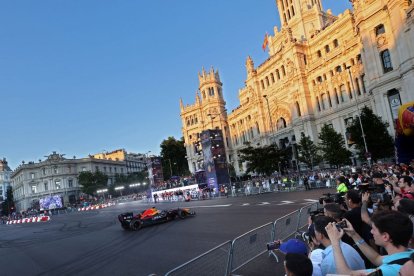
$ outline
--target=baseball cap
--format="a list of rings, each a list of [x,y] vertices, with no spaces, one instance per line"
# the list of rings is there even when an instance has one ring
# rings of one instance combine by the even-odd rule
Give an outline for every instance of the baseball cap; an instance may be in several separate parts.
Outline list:
[[[285,254],[292,253],[307,255],[308,251],[306,244],[302,241],[297,239],[290,239],[287,241],[282,243],[280,246],[279,250]]]

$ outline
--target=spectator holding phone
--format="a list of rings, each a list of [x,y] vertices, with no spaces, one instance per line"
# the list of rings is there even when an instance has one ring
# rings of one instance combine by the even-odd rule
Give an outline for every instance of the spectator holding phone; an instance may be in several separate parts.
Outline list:
[[[396,211],[384,211],[376,213],[372,218],[372,232],[376,245],[384,247],[388,254],[384,256],[379,255],[376,251],[369,246],[354,229],[350,222],[347,220],[347,227],[343,229],[338,229],[334,223],[329,223],[326,227],[326,231],[328,236],[331,241],[335,263],[337,269],[337,273],[346,275],[353,274],[358,272],[367,274],[381,271],[382,275],[392,276],[398,274],[402,265],[409,260],[410,255],[414,252],[414,250],[407,248],[409,242],[413,231],[413,224],[408,216]],[[355,242],[355,246],[358,246],[366,257],[378,268],[372,269],[357,271],[349,266],[345,260],[343,250],[340,245],[340,239],[345,232],[352,237]]]
[[[317,241],[325,247],[323,254],[323,258],[320,267],[322,275],[331,274],[335,274],[339,273],[335,262],[333,250],[333,246],[330,239],[327,234],[326,227],[331,224],[336,225],[335,219],[329,217],[323,216],[319,216],[314,220],[315,232],[315,237]],[[345,255],[347,267],[351,267],[354,271],[355,270],[365,269],[365,265],[363,260],[356,250],[351,246],[339,240],[335,242],[335,246],[339,246],[341,248],[341,252]]]

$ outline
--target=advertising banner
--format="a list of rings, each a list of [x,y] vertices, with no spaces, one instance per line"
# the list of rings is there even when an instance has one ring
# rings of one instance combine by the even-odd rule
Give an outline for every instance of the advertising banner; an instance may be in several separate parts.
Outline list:
[[[61,208],[63,207],[62,199],[59,195],[55,195],[53,196],[47,196],[39,200],[40,210],[47,210]]]

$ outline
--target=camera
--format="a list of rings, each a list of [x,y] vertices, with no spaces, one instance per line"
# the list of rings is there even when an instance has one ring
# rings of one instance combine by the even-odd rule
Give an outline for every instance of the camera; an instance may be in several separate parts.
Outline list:
[[[322,195],[324,196],[319,198],[319,202],[321,205],[325,202],[326,203],[336,203],[340,204],[344,203],[344,198],[343,198],[341,193],[331,194],[332,193],[327,193]]]
[[[347,228],[347,224],[345,220],[343,221],[342,221],[336,224],[336,226],[338,230],[341,229]]]
[[[390,195],[386,192],[385,187],[381,185],[377,185],[373,183],[369,184],[359,185],[359,189],[362,193],[369,192],[371,201],[374,203],[378,202],[378,200],[384,203],[391,203],[392,199]]]
[[[316,217],[322,215],[324,215],[324,210],[325,209],[321,208],[319,209],[318,209],[314,211],[309,212],[309,214],[311,218],[312,222],[315,218]]]
[[[267,249],[268,251],[278,249],[280,246],[280,242],[276,241],[272,242],[267,243]]]

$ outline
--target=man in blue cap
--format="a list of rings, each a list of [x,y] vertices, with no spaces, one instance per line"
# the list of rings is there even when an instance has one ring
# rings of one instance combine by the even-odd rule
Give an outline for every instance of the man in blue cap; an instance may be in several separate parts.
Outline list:
[[[303,241],[296,239],[289,239],[289,240],[285,242],[281,242],[279,249],[282,252],[286,254],[290,253],[306,255],[306,257],[308,253],[308,249],[306,245]]]

